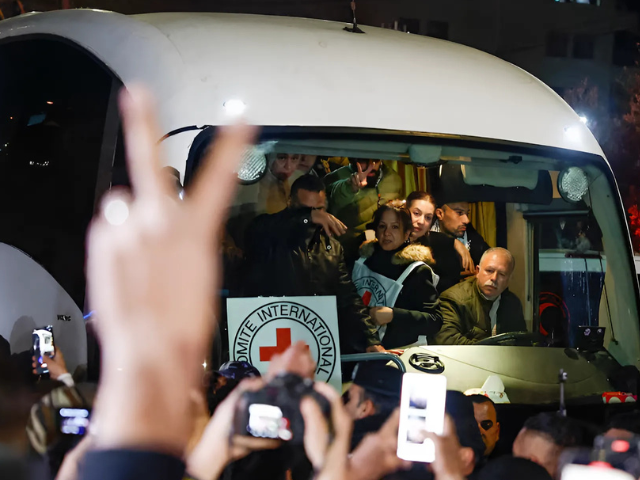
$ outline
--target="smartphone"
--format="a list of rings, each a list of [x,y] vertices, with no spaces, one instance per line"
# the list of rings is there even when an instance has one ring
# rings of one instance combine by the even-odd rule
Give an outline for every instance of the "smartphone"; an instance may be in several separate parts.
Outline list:
[[[32,351],[36,361],[36,372],[39,374],[44,374],[49,372],[46,360],[47,356],[51,357],[55,355],[55,351],[53,333],[53,327],[50,325],[40,328],[34,329],[32,333]]]
[[[248,409],[249,411],[249,418],[247,426],[247,430],[250,435],[261,438],[278,439],[286,441],[291,440],[292,434],[288,420],[283,414],[282,410],[278,406],[263,404],[251,404]]]
[[[82,436],[87,432],[90,420],[90,411],[82,408],[60,408],[57,415],[60,432],[65,435]]]
[[[406,373],[403,377],[401,396],[397,454],[399,458],[410,461],[432,463],[435,459],[435,445],[431,440],[425,437],[424,432],[432,432],[440,435],[443,434],[447,383],[445,376],[420,373]]]

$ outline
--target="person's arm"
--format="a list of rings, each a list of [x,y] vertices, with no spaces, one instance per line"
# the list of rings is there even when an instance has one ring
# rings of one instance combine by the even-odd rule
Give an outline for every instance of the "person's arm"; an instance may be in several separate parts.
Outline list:
[[[412,282],[404,287],[401,295],[419,295],[421,305],[419,310],[412,310],[396,307],[393,308],[393,323],[396,324],[395,328],[401,328],[404,334],[417,337],[421,335],[435,335],[441,328],[443,324],[443,320],[437,291],[433,283],[431,270],[428,267],[422,266],[407,279]],[[416,279],[411,281],[411,276]]]
[[[349,323],[349,328],[345,330],[364,336],[365,346],[365,350],[381,344],[376,328],[369,315],[367,309],[360,298],[348,272],[342,249],[340,248],[338,268],[337,304],[338,310],[342,314],[340,319]]]
[[[328,190],[328,195],[330,199],[330,205],[332,213],[339,211],[345,206],[353,203],[357,203],[366,194],[361,190],[354,192],[351,177],[349,177],[337,181],[330,186]]]
[[[131,84],[120,98],[129,172],[133,191],[113,190],[106,194],[88,232],[87,245],[87,274],[88,294],[98,319],[96,324],[102,345],[102,365],[100,391],[93,410],[92,426],[96,428],[95,451],[87,454],[79,479],[118,480],[148,478],[180,480],[184,472],[182,458],[192,430],[190,419],[191,401],[190,392],[200,384],[202,373],[201,362],[207,355],[214,328],[218,300],[212,301],[210,292],[218,290],[221,276],[219,251],[221,235],[236,185],[236,167],[255,135],[254,128],[238,126],[221,129],[184,201],[178,203],[169,194],[169,185],[163,182],[160,171],[159,132],[150,95]]]
[[[258,216],[247,229],[245,236],[246,259],[251,261],[262,253],[283,244],[296,245],[307,236],[306,232],[312,224],[322,228],[327,235],[334,236],[340,236],[346,232],[346,226],[336,218],[324,211],[303,207],[301,208],[288,208],[275,214]]]
[[[463,314],[463,310],[458,303],[446,295],[440,296],[441,306],[441,310],[443,318],[443,325],[436,337],[436,344],[455,345],[468,345],[476,343],[476,341],[465,336],[462,330],[462,324],[461,319]]]

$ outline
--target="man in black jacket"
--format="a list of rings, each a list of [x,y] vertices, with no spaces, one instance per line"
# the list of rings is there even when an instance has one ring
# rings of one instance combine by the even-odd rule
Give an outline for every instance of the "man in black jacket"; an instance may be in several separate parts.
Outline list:
[[[383,350],[373,324],[350,278],[345,264],[342,246],[334,237],[345,233],[346,227],[337,219],[325,211],[326,197],[323,181],[313,175],[304,175],[295,181],[291,188],[291,196],[288,208],[275,214],[259,216],[247,229],[245,243],[245,256],[247,272],[243,290],[244,296],[288,296],[335,295],[337,300],[341,353],[349,353]]]

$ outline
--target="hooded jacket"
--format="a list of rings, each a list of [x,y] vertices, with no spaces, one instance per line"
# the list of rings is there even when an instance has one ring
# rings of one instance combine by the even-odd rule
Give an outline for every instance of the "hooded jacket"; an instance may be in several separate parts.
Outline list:
[[[438,332],[442,325],[442,316],[436,288],[434,284],[434,273],[428,265],[433,263],[430,248],[417,244],[404,245],[395,251],[384,251],[375,240],[364,243],[360,249],[360,256],[366,258],[365,265],[371,270],[392,280],[398,279],[409,265],[417,261],[422,261],[427,264],[416,268],[406,279],[393,308],[393,319],[388,325],[382,343],[385,348],[397,348],[409,345],[417,341],[419,336],[424,335],[431,339]]]

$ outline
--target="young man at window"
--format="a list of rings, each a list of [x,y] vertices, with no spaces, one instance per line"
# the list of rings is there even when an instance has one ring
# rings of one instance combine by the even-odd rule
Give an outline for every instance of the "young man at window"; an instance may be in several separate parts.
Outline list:
[[[470,255],[474,266],[478,265],[482,254],[490,247],[483,238],[473,227],[470,222],[469,216],[470,210],[468,202],[450,202],[443,204],[439,201],[442,207],[436,209],[437,222],[434,222],[433,231],[444,233],[463,243]]]

